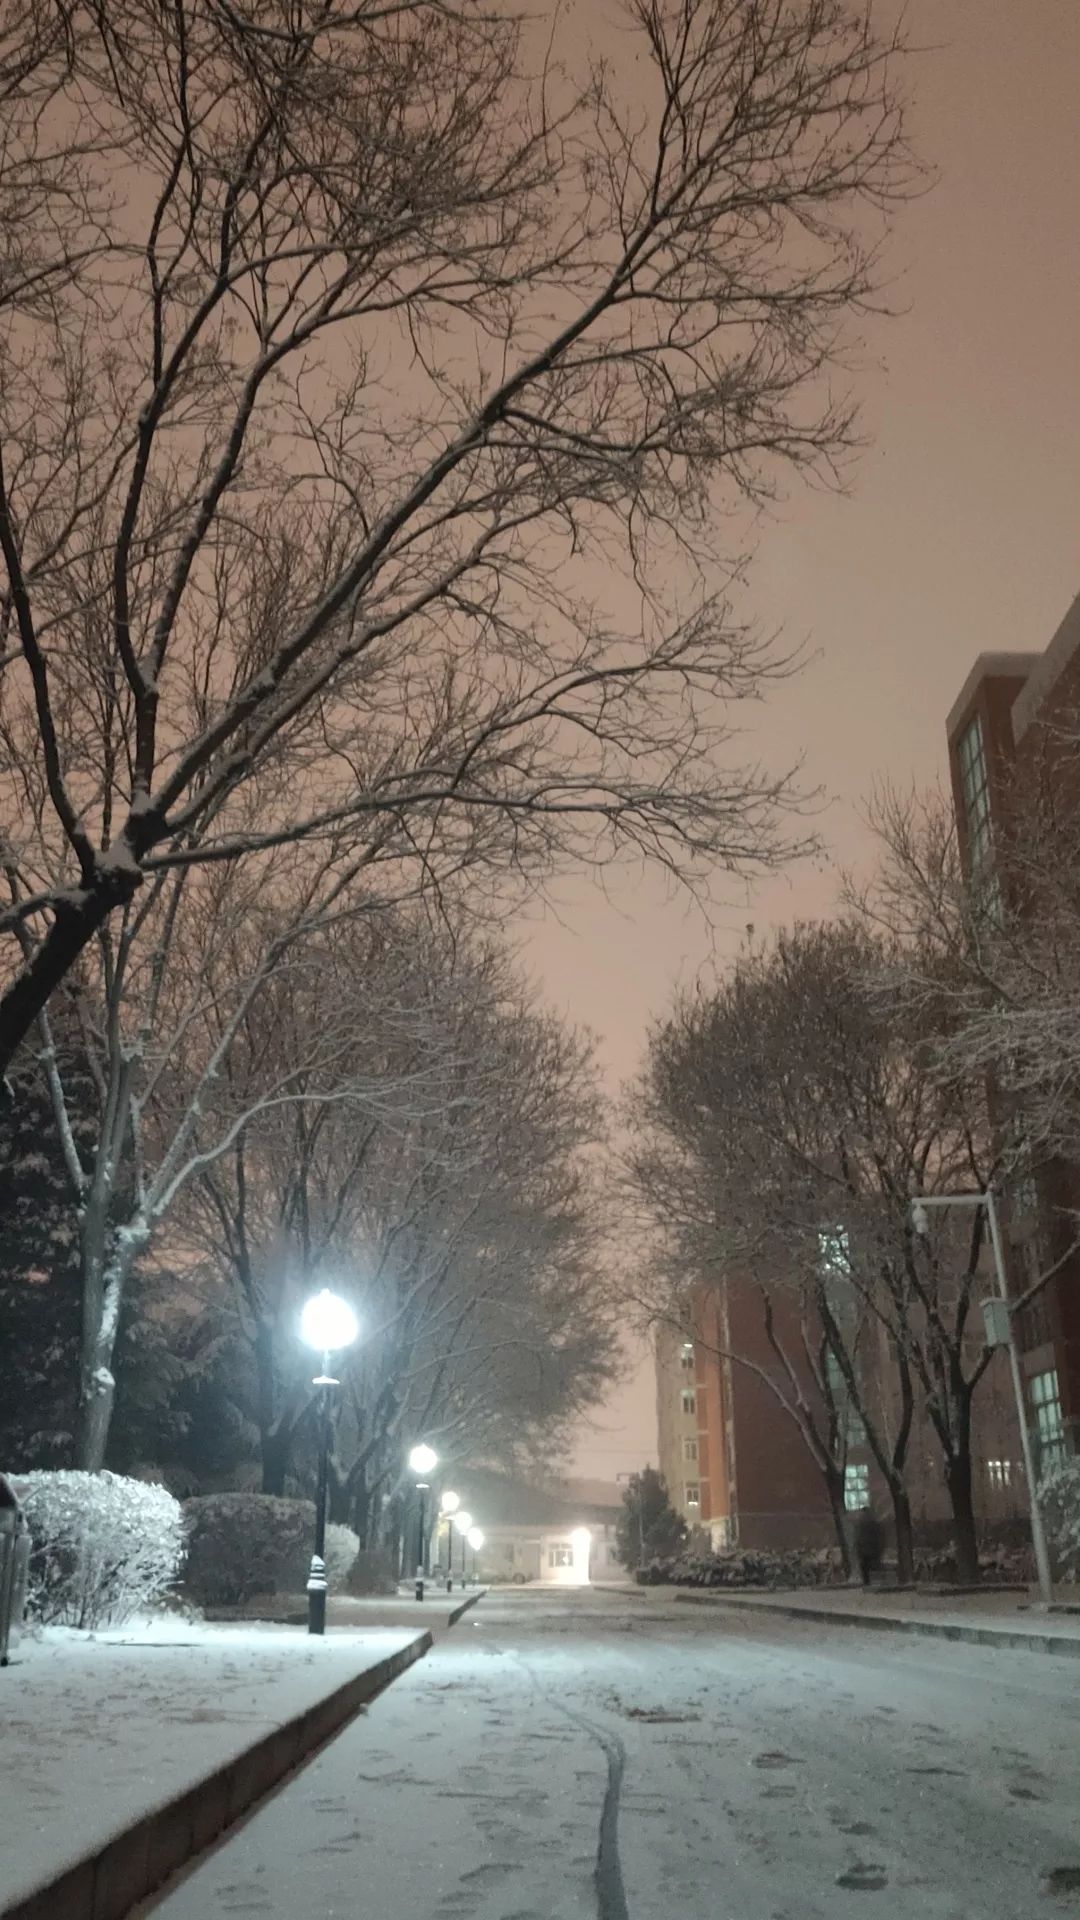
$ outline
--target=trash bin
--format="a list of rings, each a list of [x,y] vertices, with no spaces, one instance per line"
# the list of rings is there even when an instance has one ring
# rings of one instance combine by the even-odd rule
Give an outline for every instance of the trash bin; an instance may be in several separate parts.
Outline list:
[[[0,1474],[0,1667],[7,1666],[11,1647],[17,1643],[25,1611],[30,1544],[30,1537],[23,1512],[10,1481],[5,1475]]]

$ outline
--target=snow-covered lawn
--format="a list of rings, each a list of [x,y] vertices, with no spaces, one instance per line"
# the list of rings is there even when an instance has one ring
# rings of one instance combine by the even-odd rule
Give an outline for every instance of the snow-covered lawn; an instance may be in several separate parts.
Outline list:
[[[235,1758],[256,1740],[330,1694],[359,1672],[409,1643],[421,1628],[378,1627],[311,1640],[302,1629],[266,1625],[214,1626],[164,1618],[94,1635],[58,1628],[22,1641],[0,1681],[0,1911],[152,1810]]]

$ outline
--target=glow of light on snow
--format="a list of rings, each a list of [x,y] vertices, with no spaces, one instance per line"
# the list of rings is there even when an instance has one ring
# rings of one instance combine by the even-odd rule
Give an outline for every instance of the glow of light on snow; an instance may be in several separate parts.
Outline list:
[[[305,1344],[318,1351],[331,1352],[350,1346],[358,1337],[359,1325],[356,1315],[348,1302],[324,1288],[305,1303],[300,1319],[300,1335]]]

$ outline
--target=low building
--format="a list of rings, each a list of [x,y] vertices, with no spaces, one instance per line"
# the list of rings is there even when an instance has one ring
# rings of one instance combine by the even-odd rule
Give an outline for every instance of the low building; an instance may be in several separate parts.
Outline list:
[[[626,1577],[617,1553],[616,1524],[622,1505],[618,1489],[590,1486],[579,1493],[571,1482],[545,1488],[527,1485],[488,1469],[466,1470],[454,1476],[454,1487],[483,1534],[483,1545],[475,1555],[467,1548],[467,1567],[485,1582],[582,1586],[591,1581]],[[436,1558],[446,1570],[446,1533],[441,1531]],[[454,1571],[461,1565],[461,1544],[455,1535]]]

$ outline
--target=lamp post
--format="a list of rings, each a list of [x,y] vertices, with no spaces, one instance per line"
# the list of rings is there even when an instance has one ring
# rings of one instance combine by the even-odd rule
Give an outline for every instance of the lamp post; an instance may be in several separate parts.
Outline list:
[[[327,1589],[325,1546],[329,1451],[331,1430],[331,1394],[339,1383],[330,1373],[331,1354],[353,1345],[359,1331],[357,1319],[348,1302],[324,1288],[306,1302],[300,1317],[300,1335],[305,1344],[322,1354],[322,1370],[312,1383],[319,1391],[318,1421],[319,1435],[315,1540],[308,1581],[308,1633],[321,1636],[325,1633]]]
[[[466,1555],[468,1534],[473,1525],[473,1516],[466,1510],[458,1510],[453,1517],[453,1523],[458,1529],[461,1535],[462,1542],[461,1563],[461,1576],[463,1588],[467,1586]]]
[[[1038,1496],[1035,1464],[1027,1418],[1022,1371],[1013,1318],[1013,1303],[1010,1299],[995,1193],[991,1188],[982,1191],[914,1196],[909,1208],[913,1231],[922,1239],[929,1238],[928,1208],[949,1206],[985,1208],[994,1260],[998,1299],[984,1303],[988,1346],[1007,1346],[1029,1501],[1031,1531],[1041,1603],[1048,1606],[1052,1601],[1052,1582],[1048,1548]]]
[[[426,1506],[425,1497],[429,1484],[426,1478],[418,1477],[416,1481],[416,1489],[418,1496],[418,1527],[415,1597],[418,1602],[424,1601],[425,1564],[426,1558]],[[412,1449],[408,1458],[409,1468],[418,1476],[425,1476],[433,1471],[438,1462],[438,1456],[430,1446],[422,1443]]]
[[[473,1551],[473,1578],[474,1584],[478,1584],[477,1562],[476,1556],[484,1544],[485,1535],[479,1527],[475,1526],[469,1529],[467,1536],[468,1542]]]
[[[460,1507],[460,1497],[455,1491],[447,1490],[441,1495],[440,1514],[446,1517],[447,1568],[446,1593],[452,1592],[453,1517]]]

